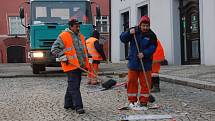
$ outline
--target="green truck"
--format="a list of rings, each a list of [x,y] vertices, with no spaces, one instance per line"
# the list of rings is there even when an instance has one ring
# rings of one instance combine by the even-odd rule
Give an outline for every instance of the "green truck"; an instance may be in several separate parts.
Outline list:
[[[47,66],[48,67],[56,67],[60,66],[60,63],[56,61],[55,57],[51,54],[50,50],[53,43],[61,32],[67,27],[68,20],[72,17],[77,19],[83,23],[80,27],[81,32],[85,37],[86,40],[90,35],[94,28],[93,27],[93,22],[91,6],[94,3],[89,1],[91,0],[31,0],[28,2],[24,2],[29,4],[30,6],[30,18],[27,26],[22,23],[28,30],[28,37],[30,41],[30,53],[29,51],[31,65],[33,73],[38,75],[41,71],[45,71]],[[22,4],[20,8],[20,15],[21,21],[24,17],[24,7],[23,9],[24,4]],[[96,11],[97,17],[100,17],[100,9],[97,3]]]

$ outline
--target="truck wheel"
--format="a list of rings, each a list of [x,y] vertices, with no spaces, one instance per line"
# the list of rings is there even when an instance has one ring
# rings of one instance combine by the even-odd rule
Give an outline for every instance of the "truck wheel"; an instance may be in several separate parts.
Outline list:
[[[40,71],[45,71],[46,69],[45,65],[40,65]]]
[[[32,66],[33,74],[39,74],[40,70],[40,66],[37,64],[33,64]]]

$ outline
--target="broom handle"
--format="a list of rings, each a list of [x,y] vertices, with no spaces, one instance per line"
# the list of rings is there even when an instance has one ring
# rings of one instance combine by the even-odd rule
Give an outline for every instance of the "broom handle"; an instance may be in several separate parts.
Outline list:
[[[139,58],[143,72],[145,80],[146,80],[147,87],[149,91],[150,94],[150,89],[148,79],[146,75],[145,69],[143,64],[143,60]],[[135,33],[134,36],[134,38],[137,49],[138,53],[140,53],[140,51],[138,43],[136,37]]]
[[[74,64],[70,62],[68,63],[80,69],[85,72],[94,76],[95,76],[95,78],[101,81],[103,80],[96,75],[90,72],[85,69]],[[68,61],[69,61],[69,60],[68,59]]]

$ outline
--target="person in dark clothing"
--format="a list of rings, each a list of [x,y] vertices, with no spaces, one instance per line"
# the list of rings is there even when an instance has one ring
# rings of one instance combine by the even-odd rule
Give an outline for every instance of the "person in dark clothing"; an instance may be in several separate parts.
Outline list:
[[[120,38],[122,43],[129,43],[130,41],[130,47],[128,59],[128,80],[127,87],[128,101],[130,102],[129,107],[132,109],[138,106],[142,107],[146,107],[148,102],[149,102],[149,93],[151,85],[151,79],[152,61],[152,57],[154,52],[155,52],[157,45],[157,38],[155,34],[150,28],[150,21],[149,17],[145,16],[141,17],[141,18],[138,26],[130,28],[128,31],[122,32]],[[138,93],[138,80],[139,78],[141,89],[140,88],[140,93],[139,100],[140,104],[137,103],[138,101],[137,97]],[[137,48],[135,41],[135,36],[140,50],[139,54]],[[142,70],[142,65],[141,67],[140,59],[142,59],[145,71]],[[146,78],[145,79],[144,72],[146,76]],[[148,86],[146,81],[148,81]]]
[[[99,33],[97,30],[94,30],[92,33],[92,34],[90,38],[86,40],[86,47],[87,45],[88,52],[91,56],[92,57],[91,60],[90,64],[91,66],[90,70],[89,70],[92,74],[88,74],[89,79],[88,84],[90,84],[94,85],[98,84],[98,80],[96,80],[95,74],[96,76],[99,70],[99,67],[100,61],[105,60],[106,62],[106,57],[103,49],[103,45],[99,43],[100,34]],[[93,73],[95,75],[92,75]]]

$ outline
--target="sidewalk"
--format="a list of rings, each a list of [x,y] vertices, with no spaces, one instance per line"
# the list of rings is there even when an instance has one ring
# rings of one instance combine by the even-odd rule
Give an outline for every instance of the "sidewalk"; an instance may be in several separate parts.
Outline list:
[[[197,88],[210,90],[215,91],[215,66],[194,65],[186,65],[184,66],[180,65],[176,66],[172,65],[167,65],[169,66],[162,66],[160,76],[162,81],[163,81],[180,84],[188,86],[196,87]],[[32,70],[31,69],[30,64],[22,63],[24,64],[0,64],[0,78],[7,78],[28,77],[51,77],[66,76],[61,70],[60,68],[48,68],[46,69],[47,71],[40,74],[32,74]],[[127,74],[127,67],[126,63],[112,63],[106,64],[102,63],[100,66],[100,70],[99,74],[102,75],[114,75]]]
[[[161,71],[160,73],[161,81],[169,82],[183,85],[190,86],[201,89],[205,89],[215,91],[215,66],[194,65],[180,65],[176,66],[172,65],[167,65],[169,66],[161,66]],[[121,63],[119,64],[108,64],[110,65],[103,64],[101,65],[102,71],[108,72],[111,71],[119,74],[122,73],[127,73],[126,63]]]

